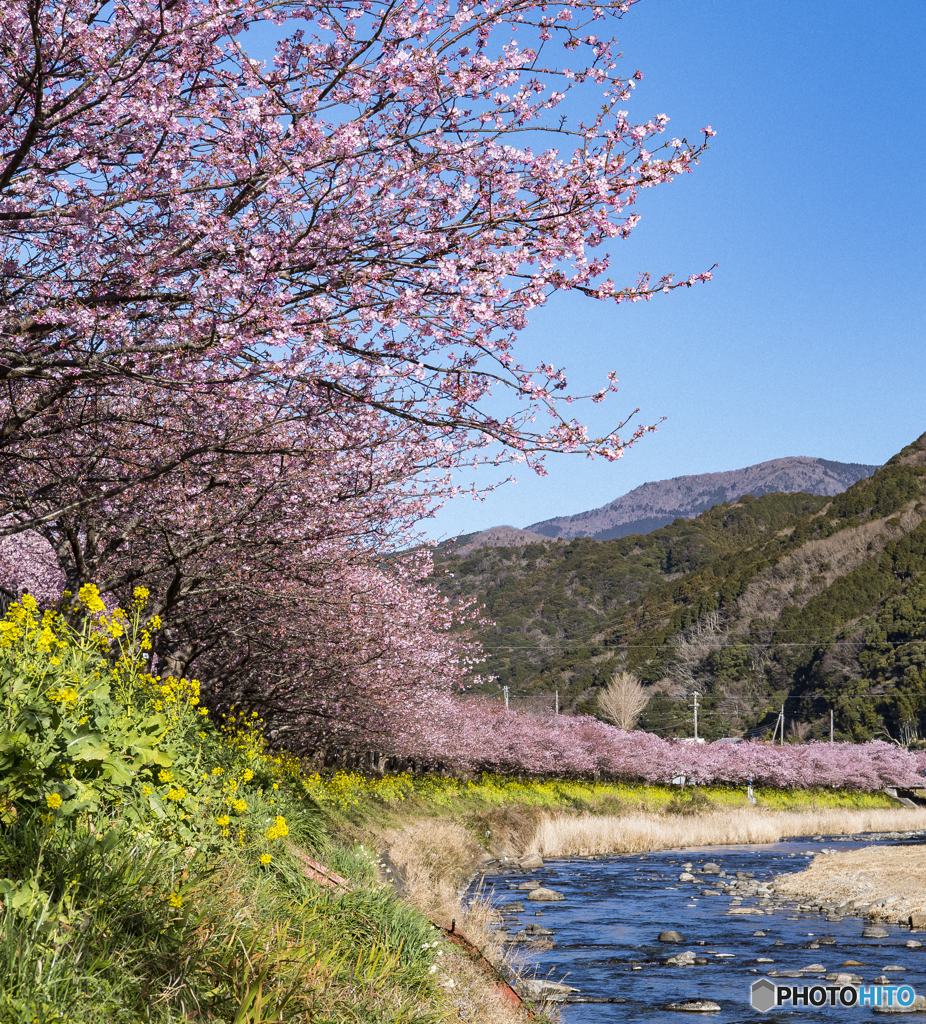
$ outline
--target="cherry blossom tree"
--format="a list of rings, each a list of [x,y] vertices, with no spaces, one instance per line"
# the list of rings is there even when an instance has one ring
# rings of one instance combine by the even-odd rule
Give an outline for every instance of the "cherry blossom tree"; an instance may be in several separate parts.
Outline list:
[[[202,455],[152,483],[45,521],[40,528],[45,560],[72,592],[91,581],[112,601],[126,600],[139,584],[152,592],[150,610],[163,624],[154,641],[158,670],[202,678],[204,693],[215,710],[233,704],[261,712],[277,741],[304,752],[383,747],[380,738],[399,707],[424,690],[445,691],[462,686],[476,656],[472,645],[458,630],[473,608],[450,608],[425,581],[433,567],[428,551],[398,552],[432,499],[430,488],[414,474],[427,460],[416,428],[327,395],[313,414],[267,422],[267,389],[235,398],[236,437],[247,442],[231,444],[226,432],[230,419],[221,397],[192,412],[179,401],[159,439],[183,450],[197,444]],[[104,443],[87,445],[56,462],[54,479],[34,487],[33,512],[41,518],[44,502],[53,507],[70,503],[88,477],[118,475],[126,458],[169,459],[171,450],[135,454],[127,423],[147,410],[146,395],[124,394],[122,419],[107,428]],[[35,543],[39,535],[30,532],[6,538],[6,544]]]
[[[546,5],[520,0],[482,8],[445,0],[340,0],[336,5],[268,0],[12,0],[0,11],[0,376],[3,392],[0,438],[7,464],[30,463],[49,439],[73,446],[116,422],[113,382],[147,387],[153,396],[234,394],[244,382],[277,391],[299,382],[313,403],[326,394],[422,427],[450,465],[464,453],[499,444],[516,458],[538,459],[546,451],[592,451],[616,459],[632,437],[591,437],[562,407],[571,400],[562,369],[519,365],[512,347],[530,312],[556,290],[570,289],[617,302],[637,300],[710,275],[618,285],[609,278],[606,244],[631,232],[637,193],[689,170],[705,146],[675,139],[663,144],[664,115],[633,125],[621,109],[640,73],[620,74],[608,26],[632,1]],[[19,531],[151,481],[202,454],[195,448],[85,483],[85,492],[35,518],[22,491],[5,487],[2,531]],[[521,400],[507,417],[492,416],[479,405],[494,386]],[[249,55],[250,39],[266,28],[282,37],[268,62]],[[571,93],[594,95],[598,112],[586,122],[569,116]],[[155,435],[164,424],[152,416],[145,429]],[[532,426],[539,411],[549,416],[545,429]],[[615,388],[612,374],[596,398]]]
[[[64,578],[54,551],[48,541],[40,535],[32,531],[0,537],[0,598],[3,602],[3,612],[9,602],[17,599],[26,591],[32,594],[42,606],[51,606],[57,603],[64,587]]]
[[[530,313],[560,289],[614,302],[638,301],[711,276],[613,281],[609,248],[634,228],[638,193],[692,169],[708,140],[664,139],[664,114],[634,124],[623,109],[641,73],[620,71],[612,27],[634,0],[546,4],[522,0],[475,8],[460,0],[337,0],[9,0],[0,11],[0,532],[0,570],[11,587],[51,591],[92,581],[116,601],[137,583],[148,585],[164,623],[156,656],[165,666],[208,678],[215,707],[233,700],[259,708],[304,749],[405,732],[425,743],[429,707],[454,712],[449,694],[471,670],[475,651],[455,629],[473,609],[448,610],[424,585],[427,557],[398,557],[413,524],[453,491],[450,470],[481,461],[524,460],[540,472],[546,452],[587,452],[615,460],[647,427],[593,438],[573,415],[564,369],[519,363],[514,344]],[[277,40],[272,59],[256,60],[253,41],[270,33]],[[508,413],[488,412],[485,398],[507,394]],[[592,400],[617,389],[612,372]]]

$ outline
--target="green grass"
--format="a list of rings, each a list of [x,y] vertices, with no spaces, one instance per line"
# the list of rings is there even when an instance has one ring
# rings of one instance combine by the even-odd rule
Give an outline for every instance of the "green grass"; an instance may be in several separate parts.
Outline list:
[[[285,851],[264,867],[227,855],[211,863],[197,855],[166,858],[161,850],[140,850],[118,824],[97,837],[74,829],[55,829],[40,821],[21,819],[5,830],[0,845],[0,874],[7,876],[0,919],[0,974],[4,978],[0,1022],[50,1024],[166,1024],[189,1020],[252,1024],[279,1020],[334,1024],[381,1021],[434,1024],[445,1017],[431,971],[439,954],[432,925],[383,887],[361,880],[351,892],[334,895],[308,881]],[[364,875],[372,875],[368,858]]]

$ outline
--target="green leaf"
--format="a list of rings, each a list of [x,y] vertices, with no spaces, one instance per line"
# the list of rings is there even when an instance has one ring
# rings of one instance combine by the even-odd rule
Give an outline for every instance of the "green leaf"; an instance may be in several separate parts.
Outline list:
[[[22,752],[25,748],[29,740],[28,734],[8,730],[4,730],[0,732],[0,754],[17,754]]]
[[[137,723],[137,727],[144,733],[150,737],[165,735],[171,729],[171,724],[163,713],[157,712],[149,715]]]
[[[128,785],[132,780],[134,776],[134,772],[131,765],[120,758],[113,756],[109,756],[103,761],[102,770],[103,777],[118,785]]]
[[[112,748],[101,733],[93,732],[78,737],[67,744],[68,754],[76,761],[106,760],[112,752]]]
[[[136,768],[145,763],[153,763],[163,767],[169,767],[174,764],[174,760],[166,753],[153,747],[148,746],[136,743],[132,743],[130,749],[138,755],[137,759]]]
[[[158,819],[162,820],[166,818],[166,810],[160,797],[155,793],[151,793],[149,797],[150,805],[153,812]]]
[[[104,833],[98,844],[98,849],[105,853],[109,853],[122,843],[122,838],[116,829],[111,829]]]

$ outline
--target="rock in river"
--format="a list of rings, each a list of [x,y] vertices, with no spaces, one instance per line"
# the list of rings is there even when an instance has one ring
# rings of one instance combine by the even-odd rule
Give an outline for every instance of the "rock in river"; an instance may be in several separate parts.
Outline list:
[[[538,1002],[563,1002],[569,994],[578,992],[579,990],[564,984],[538,979],[525,979],[515,984],[515,989],[522,998]]]
[[[662,1008],[667,1011],[686,1012],[716,1012],[721,1009],[720,1005],[712,1000],[699,998],[692,998],[668,1004]]]
[[[920,1013],[926,1010],[926,997],[920,995],[916,995],[913,1002],[910,1006],[904,1007],[898,1005],[888,1006],[877,1006],[873,1008],[874,1013],[884,1014],[907,1013]]]
[[[659,933],[658,938],[658,942],[671,943],[680,943],[685,941],[683,937],[679,932],[672,930],[667,930]]]
[[[878,926],[869,926],[864,928],[862,936],[866,938],[885,938],[889,937],[888,931],[882,927]]]
[[[688,951],[669,958],[664,962],[668,966],[690,966],[694,965],[696,957],[693,951]]]
[[[554,890],[542,887],[539,887],[529,892],[527,899],[531,901],[560,901],[565,899],[563,894]]]

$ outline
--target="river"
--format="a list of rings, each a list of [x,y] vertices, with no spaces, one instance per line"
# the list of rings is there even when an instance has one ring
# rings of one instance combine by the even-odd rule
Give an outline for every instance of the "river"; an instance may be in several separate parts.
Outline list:
[[[549,860],[540,871],[488,877],[481,885],[497,907],[521,901],[525,911],[506,914],[505,925],[511,935],[533,923],[554,932],[543,949],[534,943],[517,944],[519,958],[540,977],[574,986],[582,997],[605,998],[622,1002],[558,1004],[564,1024],[595,1024],[676,1021],[692,1016],[663,1010],[666,1003],[696,997],[717,1001],[722,1009],[707,1016],[717,1024],[748,1020],[783,1021],[792,1009],[760,1014],[750,1006],[750,986],[761,976],[819,965],[825,969],[808,975],[802,984],[825,984],[824,972],[855,973],[868,985],[888,967],[906,967],[889,975],[892,984],[909,984],[926,995],[926,948],[908,948],[905,942],[924,938],[899,925],[884,925],[887,938],[862,938],[867,921],[855,916],[828,921],[825,915],[768,902],[759,908],[762,895],[746,895],[740,902],[714,885],[735,882],[735,872],[751,874],[755,883],[770,882],[776,874],[802,870],[816,853],[872,846],[872,837],[812,837],[764,845],[717,847],[626,856]],[[564,894],[561,902],[532,903],[519,887],[527,878]],[[806,1010],[806,1020],[851,1015],[872,1016],[872,1009],[827,1007]],[[689,950],[706,963],[682,967],[665,965],[666,959]],[[682,934],[684,942],[671,945],[657,941],[659,932],[672,929]],[[888,843],[926,842],[922,836],[873,840]],[[763,909],[765,914],[729,914],[734,906]],[[696,884],[678,881],[687,863],[695,874]],[[703,865],[712,861],[724,874],[700,874]],[[857,961],[859,966],[843,966],[847,960]]]

